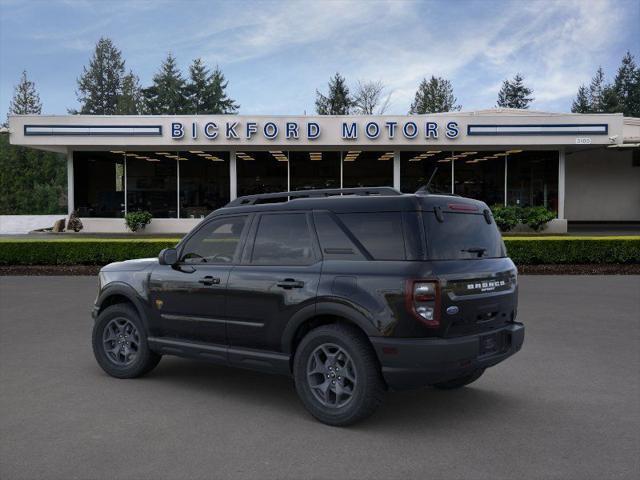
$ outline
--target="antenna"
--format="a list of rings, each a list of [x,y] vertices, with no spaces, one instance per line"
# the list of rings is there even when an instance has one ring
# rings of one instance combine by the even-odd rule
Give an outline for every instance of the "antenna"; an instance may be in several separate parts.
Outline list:
[[[427,183],[418,189],[415,193],[418,194],[429,194],[429,188],[432,181],[438,169],[438,166],[436,166],[433,171]]]

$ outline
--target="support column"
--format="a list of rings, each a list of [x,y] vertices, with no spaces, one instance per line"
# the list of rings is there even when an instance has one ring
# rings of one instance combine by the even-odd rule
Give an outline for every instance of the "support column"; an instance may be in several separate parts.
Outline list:
[[[73,152],[70,148],[67,151],[67,200],[68,216],[74,211],[75,208],[74,175]]]
[[[229,171],[230,179],[230,201],[236,200],[237,196],[237,176],[236,157],[236,153],[234,149],[230,153],[230,167]]]
[[[401,187],[401,170],[400,151],[394,151],[393,164],[393,186],[396,190],[400,191]]]
[[[564,147],[559,150],[559,154],[558,187],[558,219],[565,219],[565,156],[566,152]]]
[[[505,154],[504,159],[504,203],[503,203],[505,207],[507,206],[508,196],[508,154]]]

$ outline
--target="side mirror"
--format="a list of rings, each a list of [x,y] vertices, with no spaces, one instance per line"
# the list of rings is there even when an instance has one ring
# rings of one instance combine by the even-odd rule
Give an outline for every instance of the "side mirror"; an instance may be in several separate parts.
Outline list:
[[[176,248],[166,248],[160,251],[158,259],[160,265],[167,265],[174,266],[178,261],[178,256]]]

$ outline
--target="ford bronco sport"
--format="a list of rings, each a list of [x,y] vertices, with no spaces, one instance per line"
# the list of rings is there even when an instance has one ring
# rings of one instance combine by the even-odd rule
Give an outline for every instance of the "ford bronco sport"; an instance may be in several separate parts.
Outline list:
[[[381,403],[385,390],[429,386],[451,390],[476,381],[485,371],[521,349],[525,328],[517,321],[517,269],[508,257],[489,208],[480,201],[449,195],[403,194],[389,187],[286,192],[241,197],[212,213],[175,247],[163,250],[157,259],[133,260],[106,265],[100,272],[100,291],[94,307],[93,349],[98,363],[109,374],[120,379],[141,376],[155,367],[163,354],[176,355],[292,376],[301,401],[314,417],[330,425],[347,425],[371,415]]]

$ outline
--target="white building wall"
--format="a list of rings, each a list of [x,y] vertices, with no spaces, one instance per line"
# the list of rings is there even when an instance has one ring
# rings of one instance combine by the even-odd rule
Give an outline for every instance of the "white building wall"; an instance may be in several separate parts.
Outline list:
[[[37,229],[51,228],[57,220],[64,219],[66,224],[67,214],[55,214],[53,215],[0,215],[0,234],[25,234]]]
[[[596,149],[579,152],[566,153],[565,216],[569,221],[640,221],[640,167],[632,167],[632,151],[618,151],[610,149]]]

